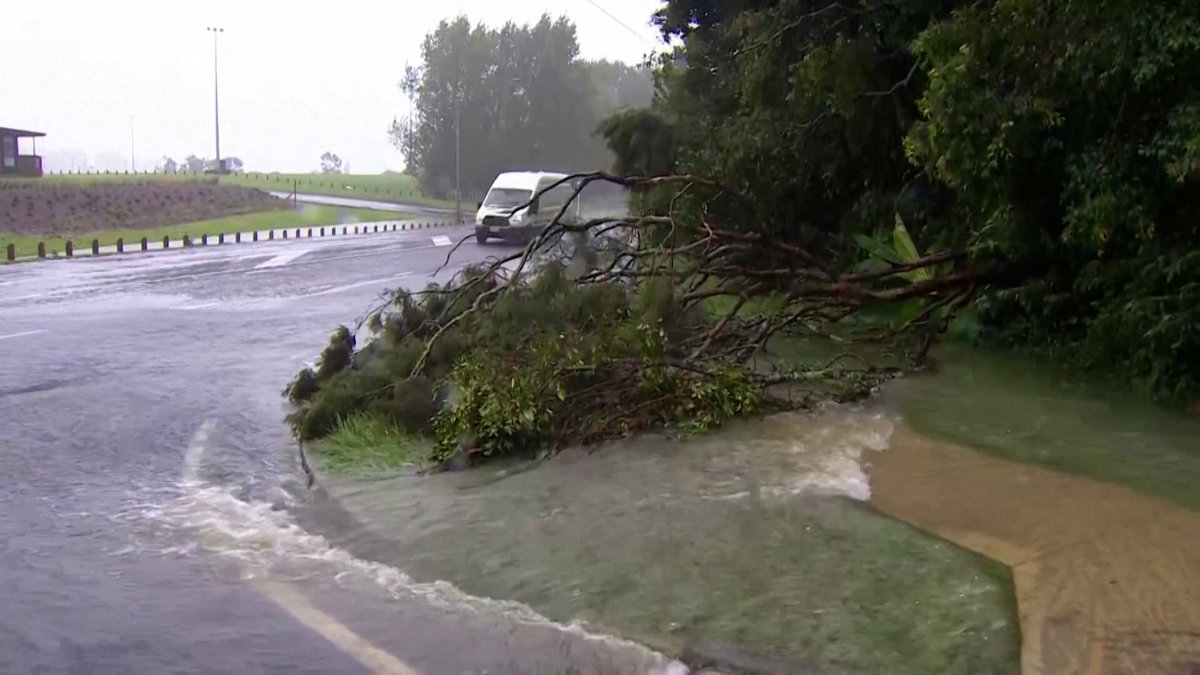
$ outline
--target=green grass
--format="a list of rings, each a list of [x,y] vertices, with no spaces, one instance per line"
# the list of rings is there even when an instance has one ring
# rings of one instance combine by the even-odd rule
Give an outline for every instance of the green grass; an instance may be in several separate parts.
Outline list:
[[[0,179],[0,190],[6,183],[26,187],[144,182],[149,180],[160,181],[209,181],[218,180],[223,184],[238,185],[269,191],[291,191],[294,186],[301,193],[357,198],[396,203],[407,203],[444,208],[454,208],[454,201],[435,198],[424,194],[415,178],[404,174],[323,174],[301,173],[263,173],[251,172],[218,176],[198,174],[52,174],[35,179]],[[463,198],[464,205],[474,205],[476,199]]]
[[[399,174],[316,174],[245,173],[221,176],[221,183],[252,187],[264,190],[291,191],[294,187],[298,192],[305,193],[424,205],[438,207],[453,208],[454,202],[430,197],[423,194],[416,180],[411,176]]]
[[[387,424],[372,416],[357,414],[342,420],[332,434],[315,443],[314,457],[320,466],[330,471],[343,474],[356,473],[370,474],[398,469],[408,464],[417,462],[428,454],[429,449],[424,441],[414,438],[392,425]]]
[[[277,210],[247,214],[148,229],[127,229],[109,230],[73,235],[17,235],[0,233],[0,251],[6,250],[9,243],[15,244],[18,258],[36,255],[38,241],[45,241],[47,256],[65,252],[66,241],[70,239],[77,249],[89,250],[92,240],[98,240],[101,246],[113,245],[120,237],[127,247],[134,247],[143,236],[152,241],[160,241],[167,235],[174,241],[181,241],[184,234],[194,239],[204,235],[214,236],[223,233],[227,235],[243,232],[300,227],[304,228],[387,220],[399,220],[411,217],[400,212],[320,206],[306,206],[296,210]]]
[[[988,451],[1002,457],[1126,486],[1145,494],[1164,497],[1188,508],[1200,509],[1200,422],[1149,402],[1134,393],[1118,391],[1096,379],[1074,373],[1053,362],[1022,357],[1016,354],[945,344],[934,352],[939,367],[936,375],[901,379],[894,384],[900,410],[910,425],[918,431]]]

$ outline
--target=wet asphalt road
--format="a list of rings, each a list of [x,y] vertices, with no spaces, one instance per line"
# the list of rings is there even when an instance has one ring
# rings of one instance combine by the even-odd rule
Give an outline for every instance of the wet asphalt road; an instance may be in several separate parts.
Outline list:
[[[0,519],[0,673],[112,673],[407,672],[436,673],[632,672],[631,660],[646,656],[535,621],[519,621],[485,603],[458,603],[440,589],[411,589],[398,571],[354,559],[298,526],[311,501],[298,486],[295,453],[282,422],[281,387],[298,368],[315,357],[336,324],[355,321],[384,288],[425,286],[448,255],[447,237],[467,233],[435,230],[332,239],[219,246],[145,255],[13,265],[0,268]],[[463,244],[448,270],[497,254],[498,249]],[[186,481],[189,463],[200,482]]]
[[[431,217],[449,221],[454,213],[453,209],[447,209],[414,204],[398,203],[348,197],[306,194],[296,194],[296,198],[299,202],[354,208],[362,208],[387,211],[394,211],[406,213],[425,218]],[[270,195],[283,199],[289,199],[293,196],[291,192],[271,191]],[[464,212],[474,212],[470,204],[464,202],[463,206]]]

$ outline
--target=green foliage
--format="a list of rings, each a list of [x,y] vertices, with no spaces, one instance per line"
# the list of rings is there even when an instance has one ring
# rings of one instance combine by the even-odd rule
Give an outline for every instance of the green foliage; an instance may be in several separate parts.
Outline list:
[[[296,407],[288,419],[297,437],[306,440],[337,434],[346,420],[364,416],[434,442],[430,460],[443,461],[464,446],[474,457],[488,457],[604,440],[659,426],[698,432],[759,409],[763,402],[762,383],[747,369],[731,365],[687,365],[684,343],[709,328],[712,322],[698,310],[683,311],[671,283],[646,283],[635,292],[617,284],[576,284],[561,265],[549,264],[529,283],[495,294],[496,285],[474,268],[451,287],[430,286],[420,297],[399,291],[365,322],[372,338],[355,351],[352,331],[342,326],[332,335],[316,370],[301,370],[285,392]]]
[[[323,467],[335,472],[356,472],[394,469],[422,460],[422,454],[426,449],[420,439],[412,436],[387,420],[367,414],[356,414],[339,420],[333,431],[316,445],[314,454]]]
[[[752,205],[680,199],[679,212],[727,227],[768,233],[815,251],[829,251],[836,271],[879,271],[916,254],[909,240],[923,243],[925,251],[953,249],[970,253],[969,267],[993,271],[972,314],[971,335],[1045,349],[1127,380],[1143,381],[1155,396],[1187,399],[1198,395],[1193,292],[1200,279],[1188,257],[1200,240],[1200,87],[1200,4],[1051,0],[916,0],[904,3],[740,0],[669,0],[654,18],[665,36],[681,44],[658,61],[659,94],[652,112],[671,132],[675,172],[709,176],[749,196]],[[668,155],[653,150],[652,136],[626,133],[613,150],[632,165]],[[908,282],[930,278],[932,270],[906,274]]]
[[[1200,148],[1200,92],[1191,76],[1200,71],[1200,7],[1193,3],[1143,3],[1121,0],[1080,3],[1064,0],[1003,0],[973,5],[926,29],[914,44],[930,82],[919,105],[924,119],[912,128],[905,145],[912,159],[957,192],[952,238],[967,242],[981,260],[1004,260],[1028,281],[1026,285],[982,299],[980,317],[1007,341],[1078,355],[1086,364],[1124,379],[1143,380],[1155,396],[1179,398],[1200,394],[1200,363],[1196,358],[1195,290],[1200,279],[1191,255],[1200,239],[1196,162]]]
[[[602,121],[597,130],[616,159],[613,166],[614,173],[625,176],[656,176],[670,174],[676,163],[676,145],[673,128],[660,114],[648,109],[636,109],[617,112]]]

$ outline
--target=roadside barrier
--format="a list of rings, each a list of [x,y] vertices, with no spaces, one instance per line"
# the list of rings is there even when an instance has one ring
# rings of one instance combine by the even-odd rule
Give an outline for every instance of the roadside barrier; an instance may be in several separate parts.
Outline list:
[[[64,244],[64,254],[66,258],[86,257],[169,250],[174,243],[178,247],[189,248],[276,240],[276,233],[279,232],[282,239],[315,239],[336,237],[340,238],[383,233],[389,233],[455,227],[454,221],[395,221],[349,226],[333,226],[314,228],[277,229],[249,232],[218,233],[214,240],[212,235],[202,234],[198,240],[186,234],[174,241],[168,236],[164,236],[159,246],[152,245],[147,238],[142,237],[138,248],[126,247],[123,239],[117,239],[115,244],[102,246],[98,239],[92,239],[85,248],[78,248],[75,240],[67,239]],[[38,241],[36,256],[26,256],[18,258],[15,244],[7,244],[5,252],[5,261],[34,260],[61,257],[55,252],[48,253],[46,241]]]

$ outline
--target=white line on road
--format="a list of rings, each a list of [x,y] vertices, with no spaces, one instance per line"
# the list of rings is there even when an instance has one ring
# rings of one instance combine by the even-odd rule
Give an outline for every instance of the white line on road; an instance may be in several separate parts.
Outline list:
[[[375,672],[390,675],[417,675],[416,671],[394,656],[370,643],[334,618],[323,612],[296,590],[277,582],[261,579],[253,582],[254,587],[265,597],[287,612],[301,624],[319,634],[335,646]],[[195,490],[203,487],[199,477],[199,471],[205,450],[216,424],[215,420],[207,419],[197,429],[185,453],[181,477],[183,487]]]
[[[361,282],[354,283],[300,295],[292,297],[301,298],[309,298],[333,294],[365,286],[382,283],[410,276],[413,272],[406,272],[388,277],[368,280]]]
[[[189,311],[203,309],[218,306],[222,303],[218,302],[212,302],[210,303],[201,304],[197,305],[185,306],[178,308],[184,311]]]
[[[309,250],[302,250],[284,253],[276,256],[255,266],[255,269],[271,268],[284,266],[299,258],[309,252]]]
[[[453,241],[447,236],[441,235],[432,237],[432,240],[435,246],[441,247],[453,245]]]
[[[317,633],[374,672],[389,675],[418,675],[415,671],[398,658],[372,644],[335,619],[316,607],[298,591],[280,583],[264,580],[256,580],[253,585],[260,593],[286,611],[300,623]]]
[[[183,466],[181,473],[181,482],[185,486],[194,487],[199,485],[199,468],[210,436],[216,425],[215,419],[207,419],[200,426],[195,433],[185,452]]]
[[[32,331],[27,331],[13,334],[5,335],[0,336],[0,340],[4,340],[9,339],[40,334],[48,332],[45,330],[34,330]]]

